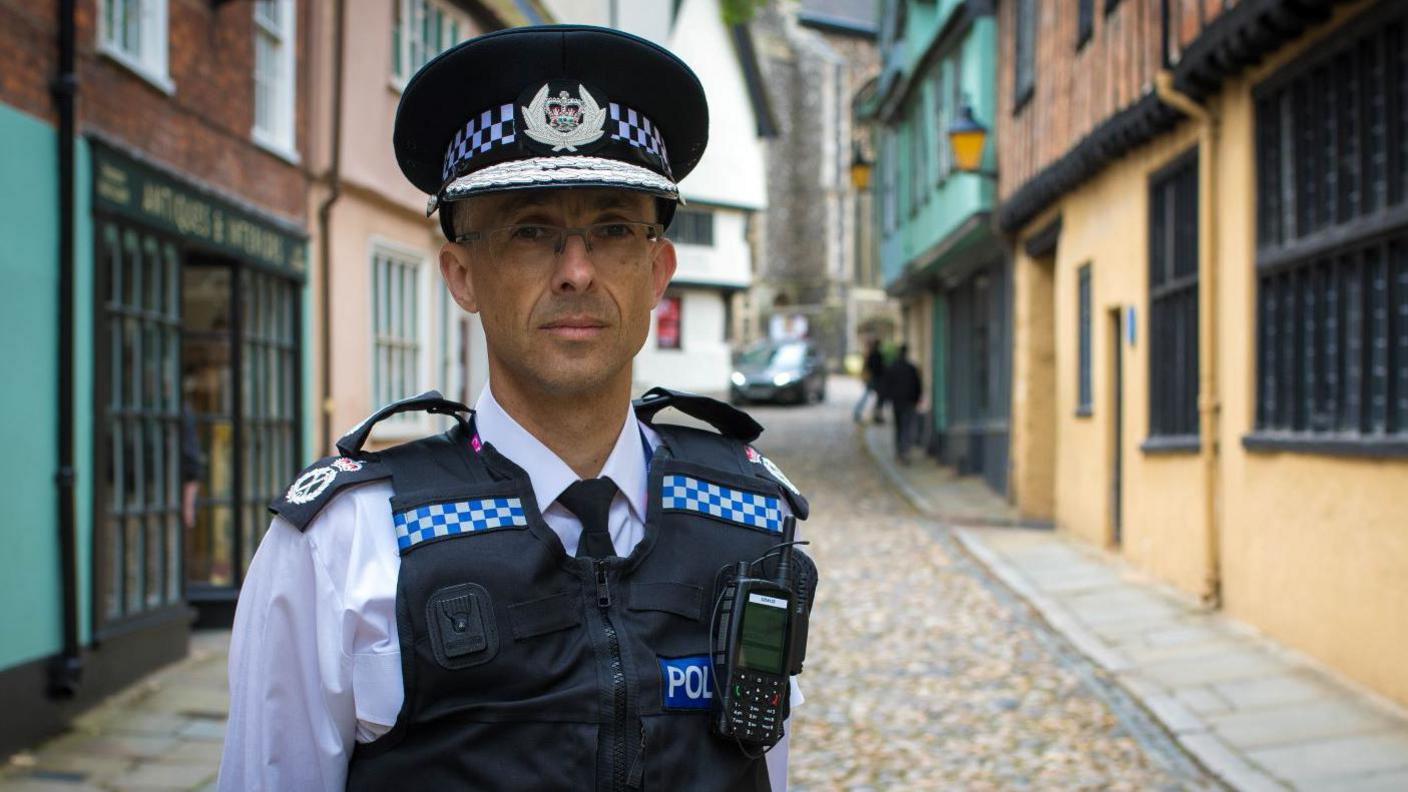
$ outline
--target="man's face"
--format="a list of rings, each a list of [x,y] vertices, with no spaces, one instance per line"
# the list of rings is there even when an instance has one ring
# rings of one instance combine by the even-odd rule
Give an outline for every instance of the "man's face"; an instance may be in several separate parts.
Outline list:
[[[440,257],[442,275],[461,308],[481,316],[490,358],[522,388],[554,396],[568,396],[593,390],[626,373],[648,334],[650,316],[676,269],[674,247],[665,239],[637,245],[594,244],[590,254],[582,236],[568,236],[560,254],[499,233],[477,241],[445,244]],[[656,222],[655,199],[641,193],[601,189],[551,189],[500,193],[469,199],[466,206],[454,208],[456,234],[532,224],[580,228],[600,223]],[[612,246],[632,251],[613,254]]]

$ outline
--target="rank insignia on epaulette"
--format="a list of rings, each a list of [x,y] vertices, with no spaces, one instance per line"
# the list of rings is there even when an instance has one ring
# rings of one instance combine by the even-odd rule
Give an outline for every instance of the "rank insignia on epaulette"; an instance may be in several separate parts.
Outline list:
[[[298,477],[285,493],[285,498],[289,503],[301,505],[311,502],[319,497],[336,478],[338,470],[335,466],[328,466],[310,469]]]

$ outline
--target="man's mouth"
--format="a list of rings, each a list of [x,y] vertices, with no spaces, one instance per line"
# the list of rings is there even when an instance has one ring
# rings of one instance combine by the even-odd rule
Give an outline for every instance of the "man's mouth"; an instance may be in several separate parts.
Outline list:
[[[553,336],[565,340],[585,340],[594,338],[602,332],[606,326],[604,322],[596,319],[585,317],[570,317],[552,321],[545,324],[541,328]]]

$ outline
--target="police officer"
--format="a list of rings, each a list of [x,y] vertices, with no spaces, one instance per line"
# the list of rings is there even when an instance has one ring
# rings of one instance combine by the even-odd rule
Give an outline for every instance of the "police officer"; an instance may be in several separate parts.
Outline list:
[[[472,411],[431,392],[384,407],[337,441],[337,453],[304,470],[272,508],[276,515],[251,565],[238,605],[230,654],[231,709],[219,783],[220,789],[760,790],[785,788],[785,742],[762,758],[710,733],[709,629],[717,572],[775,549],[785,515],[807,516],[807,504],[775,466],[749,445],[762,431],[749,416],[711,399],[658,389],[631,403],[632,359],[647,337],[650,315],[676,269],[675,251],[663,234],[678,201],[677,182],[694,168],[706,145],[708,122],[704,91],[686,64],[650,41],[584,25],[503,30],[466,42],[431,61],[406,85],[394,128],[395,155],[408,180],[428,194],[448,239],[440,254],[441,274],[459,306],[482,317],[491,380]],[[376,422],[414,410],[453,415],[457,424],[445,433],[376,453],[364,447]],[[655,422],[656,413],[670,405],[714,427],[710,431]]]

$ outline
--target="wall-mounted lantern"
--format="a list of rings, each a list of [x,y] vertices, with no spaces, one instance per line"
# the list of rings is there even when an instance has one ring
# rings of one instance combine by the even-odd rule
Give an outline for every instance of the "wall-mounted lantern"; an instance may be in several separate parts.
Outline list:
[[[865,158],[860,146],[856,144],[853,148],[853,153],[850,168],[851,186],[860,193],[869,189],[874,164]]]
[[[989,131],[987,127],[983,125],[974,118],[971,106],[965,102],[957,118],[950,126],[947,131],[955,168],[961,172],[970,173],[996,178],[996,172],[983,169],[981,165]]]

